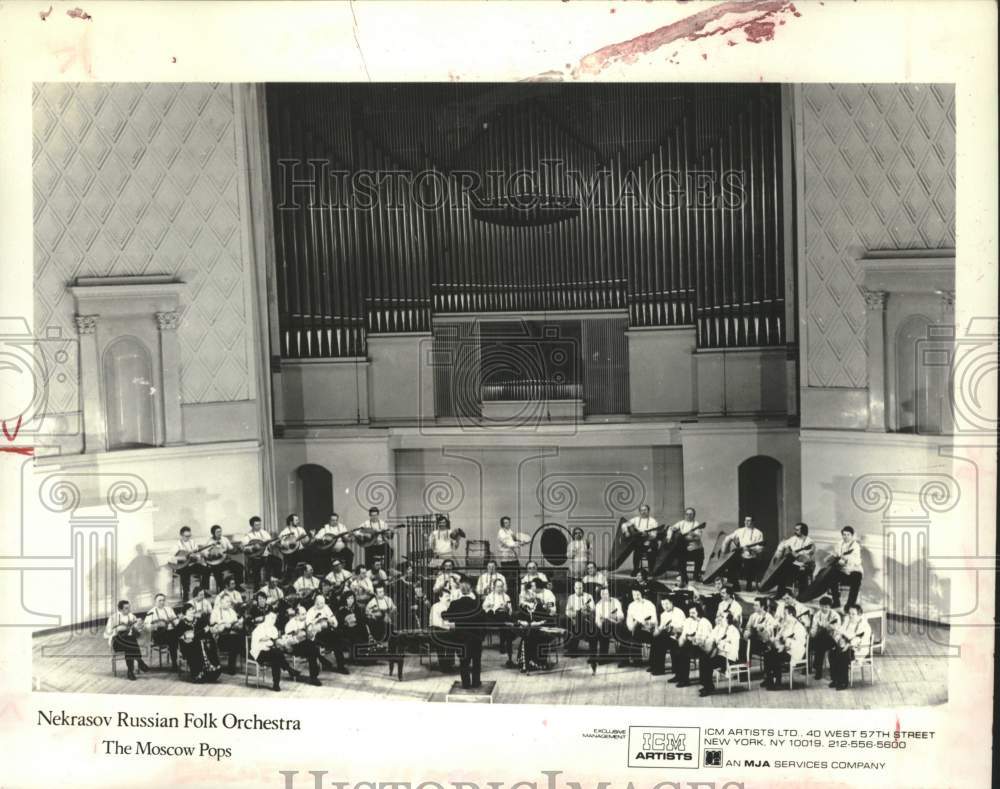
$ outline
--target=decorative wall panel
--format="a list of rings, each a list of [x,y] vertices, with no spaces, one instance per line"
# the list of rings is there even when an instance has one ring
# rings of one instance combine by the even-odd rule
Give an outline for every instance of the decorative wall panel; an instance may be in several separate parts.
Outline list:
[[[183,300],[184,313],[178,330],[181,349],[180,387],[183,403],[198,403],[245,400],[249,398],[251,369],[247,349],[247,279],[241,242],[234,104],[232,86],[207,84],[91,84],[53,83],[36,85],[33,94],[33,162],[35,242],[35,331],[43,336],[48,327],[59,327],[65,336],[73,337],[73,298],[67,288],[79,276],[171,274],[187,283]],[[49,408],[54,412],[77,411],[77,375],[70,375],[62,382],[51,382]]]
[[[942,249],[955,247],[955,99],[952,85],[805,85],[802,89],[805,266],[800,300],[807,323],[807,385],[823,387],[864,387],[867,383],[865,302],[858,287],[864,275],[860,259],[870,250]]]

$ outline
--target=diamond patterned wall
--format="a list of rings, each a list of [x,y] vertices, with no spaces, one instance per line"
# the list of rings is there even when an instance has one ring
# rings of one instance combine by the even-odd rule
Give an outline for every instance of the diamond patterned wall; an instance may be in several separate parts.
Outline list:
[[[865,341],[866,323],[865,303],[858,289],[863,273],[858,261],[867,250],[934,249],[955,247],[955,103],[952,85],[805,85],[801,90],[804,126],[805,257],[804,308],[807,321],[807,385],[827,387],[866,387],[867,381]]]
[[[35,329],[41,335],[49,327],[60,327],[65,336],[75,336],[73,297],[66,289],[76,277],[172,273],[188,284],[179,335],[182,364],[180,376],[183,403],[248,400],[250,371],[247,350],[246,278],[241,245],[233,92],[231,86],[206,84],[84,84],[48,83],[35,86],[33,94],[33,143],[35,305]],[[77,374],[50,390],[49,408],[55,412],[77,411]]]

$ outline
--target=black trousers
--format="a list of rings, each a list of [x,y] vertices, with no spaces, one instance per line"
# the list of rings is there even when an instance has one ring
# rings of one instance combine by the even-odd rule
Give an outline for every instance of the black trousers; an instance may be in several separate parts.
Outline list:
[[[685,552],[679,557],[678,561],[681,585],[686,586],[688,581],[687,563],[692,560],[694,564],[693,575],[694,581],[700,581],[702,574],[702,567],[704,563],[705,556],[703,547],[696,550],[690,550]]]
[[[858,598],[863,576],[861,572],[857,572],[845,573],[839,570],[831,574],[831,579],[828,591],[832,599],[832,604],[833,608],[840,608],[840,585],[845,582],[849,588],[847,601],[845,608],[855,604]]]
[[[765,673],[765,680],[775,685],[780,684],[785,667],[790,665],[790,655],[786,652],[776,650],[772,648],[765,653],[763,658]]]
[[[116,635],[112,641],[112,647],[115,652],[124,653],[128,672],[130,675],[134,673],[135,661],[142,663],[141,650],[136,637],[131,635]]]
[[[572,618],[568,617],[564,618],[563,626],[567,629],[567,636],[566,647],[567,651],[576,652],[582,639],[586,639],[592,654],[597,635],[596,628],[592,614],[590,616],[578,611]]]
[[[216,580],[216,592],[221,591],[224,587],[223,579],[225,575],[232,575],[236,578],[237,584],[242,583],[244,572],[243,567],[238,563],[232,560],[226,560],[219,564],[207,569],[203,575],[203,585],[207,587],[209,575]]]
[[[730,582],[734,584],[739,590],[741,580],[745,582],[747,592],[751,589],[753,584],[757,583],[763,570],[763,561],[758,557],[754,557],[747,559],[740,556],[734,563],[734,568],[729,578]]]
[[[650,652],[650,664],[654,672],[659,673],[665,672],[666,655],[671,655],[671,664],[672,670],[676,673],[678,662],[677,654],[678,650],[676,639],[664,632],[653,637]]]
[[[716,655],[712,657],[702,653],[699,659],[699,679],[700,683],[705,689],[712,690],[715,688],[713,675],[714,669],[725,669],[726,665],[726,660],[724,656],[720,655]]]
[[[482,646],[482,636],[478,634],[465,634],[462,638],[462,651],[459,658],[460,675],[463,688],[468,688],[480,685]]]
[[[286,670],[290,675],[293,671],[284,654],[280,649],[272,648],[272,649],[260,651],[256,659],[259,664],[268,666],[271,671],[273,684],[276,689],[279,686],[282,669]]]
[[[344,569],[351,572],[353,569],[354,553],[346,545],[345,548],[339,551],[335,550],[331,550],[329,554],[331,566],[334,560],[339,560],[342,564]]]
[[[314,641],[306,640],[295,645],[292,650],[293,654],[305,658],[308,664],[310,678],[316,679],[320,672],[320,653],[318,645]]]
[[[641,627],[636,627],[635,631],[630,631],[624,621],[617,627],[618,655],[621,660],[628,659],[634,661],[641,660],[641,648],[643,644],[648,644],[652,642],[652,633]]]
[[[216,641],[219,648],[227,653],[227,669],[228,673],[235,673],[237,657],[241,655],[245,646],[245,641],[242,633],[224,632],[218,636]]]
[[[633,553],[633,573],[637,573],[643,563],[644,558],[646,560],[647,568],[651,570],[651,565],[659,548],[659,542],[655,537],[648,540],[643,540],[638,543]]]
[[[175,573],[180,580],[182,592],[182,601],[187,602],[190,597],[191,576],[198,576],[200,584],[204,585],[203,567],[199,565],[189,565],[184,567],[176,569]]]
[[[674,676],[681,682],[689,682],[690,678],[690,663],[692,658],[700,656],[701,652],[692,643],[687,643],[676,650],[676,659],[673,668]]]
[[[608,659],[611,641],[614,637],[614,632],[615,628],[612,622],[605,620],[597,630],[596,637],[596,650],[592,651],[591,664],[605,663]]]
[[[849,683],[849,668],[854,658],[854,653],[853,649],[842,650],[835,648],[829,651],[829,656],[831,679],[837,685],[846,687]]]
[[[824,659],[829,652],[830,655],[831,675],[833,671],[832,667],[834,660],[833,652],[835,648],[834,641],[826,629],[817,629],[816,636],[811,640],[810,644],[813,650],[813,669],[817,678],[822,678]]]
[[[175,667],[177,663],[178,639],[175,631],[164,628],[152,631],[151,639],[152,643],[157,646],[166,646],[169,652],[171,664]]]

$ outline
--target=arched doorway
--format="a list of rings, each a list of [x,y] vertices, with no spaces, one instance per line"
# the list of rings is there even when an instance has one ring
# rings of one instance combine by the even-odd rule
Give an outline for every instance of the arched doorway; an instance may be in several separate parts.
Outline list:
[[[763,533],[768,549],[773,549],[784,534],[783,489],[783,468],[780,462],[771,457],[762,455],[752,457],[741,463],[738,470],[739,508],[739,524],[742,525],[743,517],[753,516],[755,524]]]
[[[316,464],[304,464],[295,471],[298,505],[302,523],[308,530],[314,530],[327,521],[333,510],[333,480],[332,473],[324,467]]]

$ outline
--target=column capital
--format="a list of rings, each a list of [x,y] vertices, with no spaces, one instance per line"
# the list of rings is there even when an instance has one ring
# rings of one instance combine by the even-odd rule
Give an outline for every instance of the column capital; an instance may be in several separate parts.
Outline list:
[[[94,334],[96,332],[97,320],[100,316],[96,314],[88,315],[82,315],[76,314],[75,321],[77,330],[80,335]]]
[[[955,303],[955,290],[942,290],[938,292],[942,306],[947,309],[953,308]]]
[[[176,331],[179,321],[179,311],[155,312],[159,332],[163,332],[172,331]]]
[[[874,311],[881,311],[885,309],[888,293],[881,290],[873,290],[862,288],[861,291],[868,309]]]

